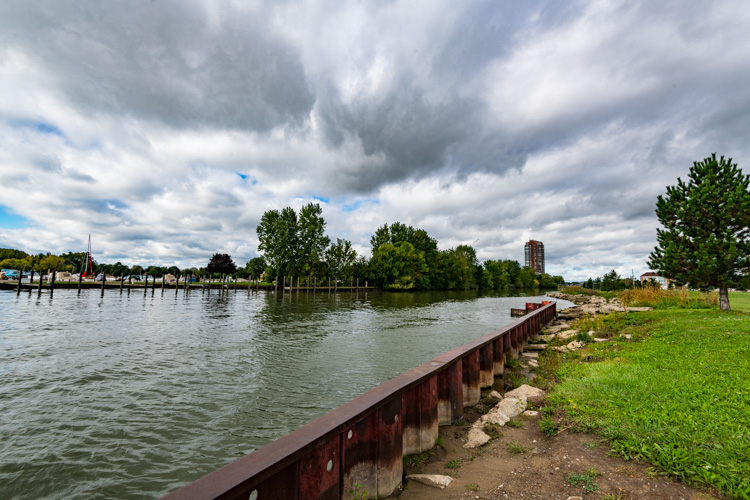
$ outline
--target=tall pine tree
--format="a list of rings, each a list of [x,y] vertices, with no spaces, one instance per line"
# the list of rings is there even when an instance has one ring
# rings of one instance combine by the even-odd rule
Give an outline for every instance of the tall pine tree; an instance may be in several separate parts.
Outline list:
[[[729,310],[728,288],[748,286],[750,265],[750,175],[744,175],[731,158],[725,160],[723,156],[717,159],[715,152],[712,156],[694,164],[689,173],[689,179],[686,184],[679,177],[677,186],[668,186],[666,197],[660,195],[657,200],[656,214],[664,229],[657,229],[657,246],[650,255],[649,266],[679,285],[685,284],[702,289],[719,288],[720,309]]]

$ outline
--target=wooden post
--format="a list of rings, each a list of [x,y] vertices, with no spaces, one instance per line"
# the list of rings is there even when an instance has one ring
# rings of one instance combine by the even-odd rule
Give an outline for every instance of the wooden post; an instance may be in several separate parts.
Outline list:
[[[41,295],[42,285],[42,279],[43,275],[41,270],[40,269],[39,277],[38,294]],[[79,289],[80,287],[80,282],[79,284]]]
[[[79,273],[78,289],[80,292],[80,290],[82,286],[82,276],[83,272]]]
[[[50,293],[52,293],[53,292],[56,278],[56,273],[53,273],[52,275],[52,279],[50,285]],[[48,272],[49,274],[49,269]]]
[[[33,282],[34,274],[34,270],[32,267],[31,271],[30,280],[30,285],[29,290],[30,294],[31,294],[33,287]]]
[[[106,279],[106,275],[105,272],[102,272],[102,279],[101,292],[101,296],[105,295],[104,294],[104,291]]]
[[[144,292],[144,297],[146,296],[148,287],[148,276],[146,273],[145,277]]]

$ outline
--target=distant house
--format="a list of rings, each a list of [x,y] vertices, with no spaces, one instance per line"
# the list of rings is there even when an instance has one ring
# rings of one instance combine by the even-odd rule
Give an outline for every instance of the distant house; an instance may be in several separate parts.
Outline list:
[[[662,289],[667,289],[669,285],[669,279],[658,275],[656,272],[649,271],[645,273],[640,276],[640,280],[641,284],[644,284],[650,280],[652,280],[656,282],[660,285]]]

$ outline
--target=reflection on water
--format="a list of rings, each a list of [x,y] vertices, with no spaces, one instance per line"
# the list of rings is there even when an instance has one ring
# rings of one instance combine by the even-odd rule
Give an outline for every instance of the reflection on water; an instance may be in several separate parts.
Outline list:
[[[480,296],[470,292],[378,293],[262,293],[138,292],[57,290],[53,296],[0,291],[0,416],[0,498],[139,498],[160,496],[310,421],[388,379],[509,322],[509,308],[522,307],[528,297]]]

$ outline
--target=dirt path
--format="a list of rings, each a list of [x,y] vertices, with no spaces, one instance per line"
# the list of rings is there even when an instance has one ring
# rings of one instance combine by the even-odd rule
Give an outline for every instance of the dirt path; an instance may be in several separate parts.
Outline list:
[[[393,497],[404,500],[453,499],[567,499],[572,496],[595,499],[660,499],[710,500],[722,497],[656,475],[647,463],[629,462],[617,457],[608,457],[608,446],[595,435],[563,433],[548,439],[540,431],[537,417],[518,416],[512,420],[523,425],[517,428],[505,426],[500,437],[479,449],[469,450],[463,448],[469,426],[448,426],[439,428],[443,444],[424,454],[429,456],[420,464],[407,467],[406,474],[424,473],[450,475],[455,479],[445,490],[411,481],[406,482],[405,489]],[[591,478],[590,484],[599,491],[587,493],[583,490],[585,485],[574,486],[569,479],[571,475],[584,475],[593,468],[602,475]],[[475,411],[474,418],[480,416]]]

